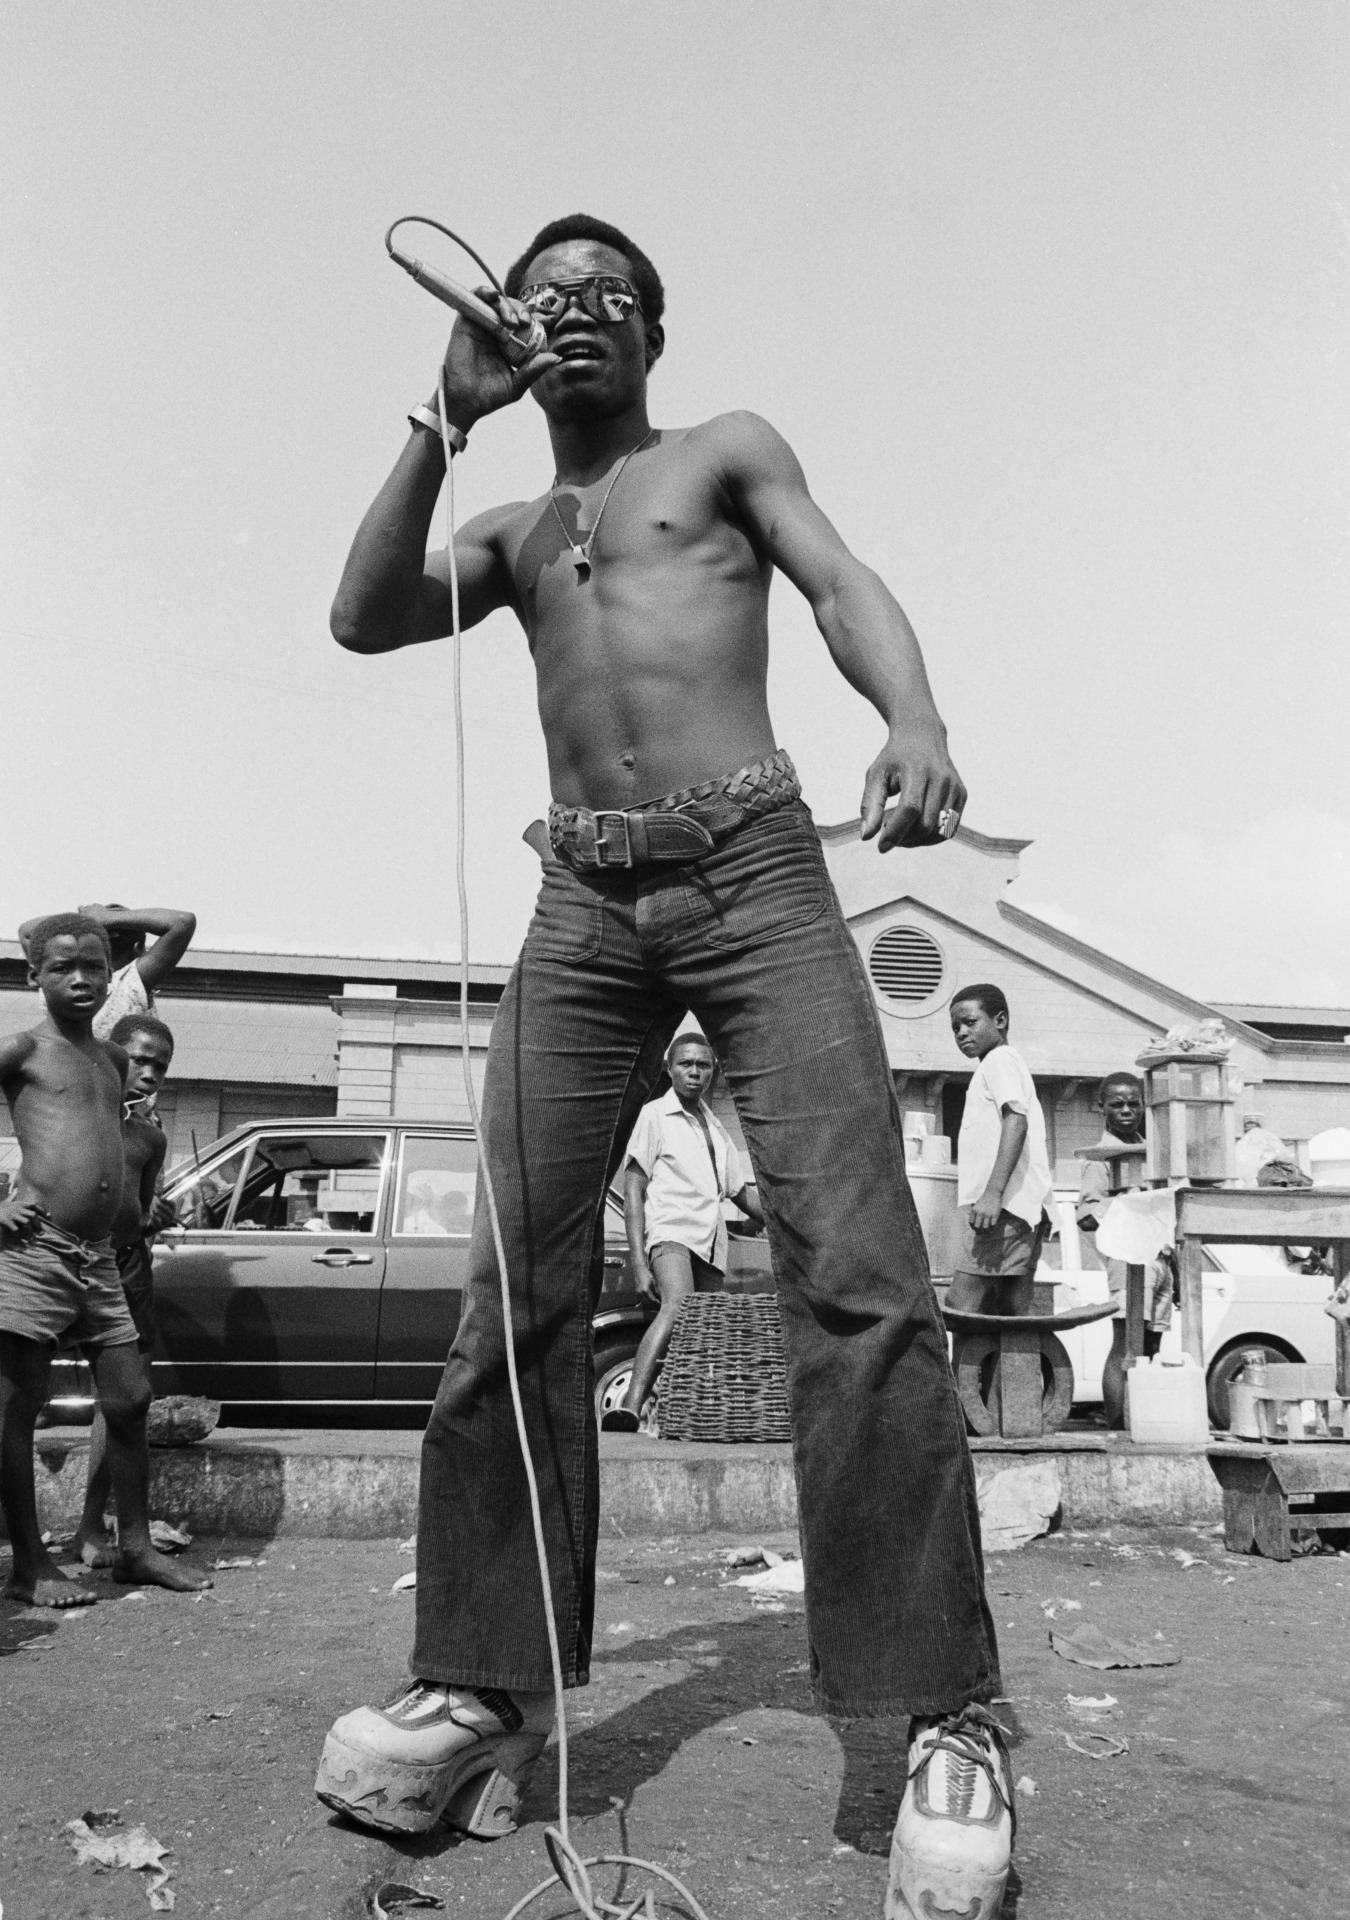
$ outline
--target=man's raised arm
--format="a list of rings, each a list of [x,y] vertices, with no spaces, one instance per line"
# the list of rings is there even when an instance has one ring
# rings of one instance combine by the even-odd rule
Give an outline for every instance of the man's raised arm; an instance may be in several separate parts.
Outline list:
[[[447,564],[427,565],[426,542],[444,474],[444,455],[439,435],[417,426],[360,526],[347,560],[330,617],[332,636],[346,649],[371,655],[442,637],[452,629]],[[451,334],[443,369],[449,423],[465,435],[481,417],[517,400],[539,376],[558,361],[556,355],[541,352],[519,370],[509,367],[493,342],[460,319]],[[468,524],[456,542],[462,626],[469,627],[511,600],[511,585],[492,537],[496,515],[488,514]],[[437,393],[427,405],[436,414]]]
[[[888,741],[867,771],[862,800],[862,838],[871,838],[881,829],[887,797],[898,794],[901,802],[887,817],[879,849],[939,842],[939,814],[963,811],[967,792],[947,752],[946,730],[933,700],[919,645],[905,614],[878,575],[854,556],[809,493],[800,464],[782,436],[756,415],[736,412],[716,421],[725,485],[755,544],[793,583],[810,603],[819,629],[841,674],[879,711],[888,728]]]

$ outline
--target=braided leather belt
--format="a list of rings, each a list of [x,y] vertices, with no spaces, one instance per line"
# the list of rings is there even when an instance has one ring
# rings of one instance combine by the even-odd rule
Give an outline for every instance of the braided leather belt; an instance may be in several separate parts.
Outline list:
[[[579,871],[612,868],[626,869],[665,862],[688,861],[708,852],[746,820],[771,812],[800,798],[801,786],[789,754],[781,748],[773,755],[722,778],[663,797],[636,809],[595,811],[552,804],[549,809],[548,828],[552,848],[561,861]]]

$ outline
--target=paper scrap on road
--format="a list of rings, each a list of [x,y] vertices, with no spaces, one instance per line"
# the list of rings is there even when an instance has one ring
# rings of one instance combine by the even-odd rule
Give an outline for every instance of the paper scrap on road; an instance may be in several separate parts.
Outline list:
[[[393,1593],[407,1592],[415,1589],[417,1584],[417,1574],[414,1570],[400,1576],[393,1584],[390,1590]]]
[[[1035,1797],[1037,1793],[1037,1783],[1030,1775],[1022,1775],[1015,1784],[1014,1792],[1019,1796],[1027,1798]]]
[[[1080,1719],[1091,1722],[1101,1720],[1118,1704],[1117,1698],[1109,1694],[1098,1696],[1077,1696],[1069,1693],[1066,1698],[1071,1711]]]
[[[417,1537],[415,1533],[405,1540],[399,1542],[396,1551],[402,1555],[413,1555],[416,1551]]]
[[[762,1572],[739,1575],[734,1584],[756,1592],[779,1593],[804,1593],[804,1563],[800,1560],[782,1560],[776,1565],[768,1565]]]
[[[369,1912],[372,1920],[396,1920],[396,1916],[418,1910],[444,1910],[444,1902],[438,1897],[405,1883],[385,1883],[369,1896]]]
[[[175,1903],[175,1892],[168,1884],[171,1870],[162,1864],[168,1851],[142,1824],[126,1830],[122,1825],[120,1813],[115,1809],[88,1811],[80,1818],[67,1822],[64,1830],[80,1864],[103,1868],[126,1868],[147,1873],[146,1894],[153,1911],[172,1911]]]
[[[232,1703],[226,1706],[207,1710],[204,1718],[209,1721],[216,1720],[224,1720],[233,1716],[237,1709],[237,1703]]]
[[[241,1555],[217,1557],[211,1564],[213,1571],[261,1568],[267,1564],[265,1558]]]
[[[1180,1655],[1164,1643],[1156,1645],[1126,1641],[1109,1634],[1093,1623],[1085,1622],[1070,1632],[1061,1632],[1051,1628],[1049,1635],[1051,1645],[1059,1656],[1076,1663],[1097,1669],[1168,1666],[1180,1663]]]
[[[1054,1619],[1058,1612],[1082,1611],[1082,1603],[1071,1599],[1057,1598],[1041,1602],[1043,1614],[1048,1618]]]
[[[1175,1548],[1170,1551],[1170,1557],[1177,1561],[1183,1569],[1188,1569],[1196,1565],[1204,1564],[1200,1558],[1181,1548]]]
[[[148,1525],[153,1546],[161,1551],[183,1550],[192,1544],[193,1536],[183,1528],[177,1527],[163,1520],[151,1520]]]

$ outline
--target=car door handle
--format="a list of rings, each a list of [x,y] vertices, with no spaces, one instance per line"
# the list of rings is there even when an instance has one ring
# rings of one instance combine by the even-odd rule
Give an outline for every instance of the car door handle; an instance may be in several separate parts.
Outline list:
[[[374,1257],[369,1254],[354,1253],[348,1250],[336,1249],[312,1256],[312,1263],[338,1268],[343,1268],[358,1265],[370,1265],[374,1263]]]

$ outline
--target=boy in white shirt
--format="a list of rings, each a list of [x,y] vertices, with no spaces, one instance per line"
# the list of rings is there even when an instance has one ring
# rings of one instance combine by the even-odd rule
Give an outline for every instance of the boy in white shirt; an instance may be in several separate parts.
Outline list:
[[[951,1024],[958,1049],[977,1062],[969,1087],[958,1142],[958,1208],[961,1224],[953,1278],[946,1305],[963,1312],[1021,1315],[1030,1311],[1046,1206],[1052,1191],[1043,1118],[1029,1069],[1008,1043],[1009,1008],[1000,988],[981,982],[958,991],[950,1005]]]

